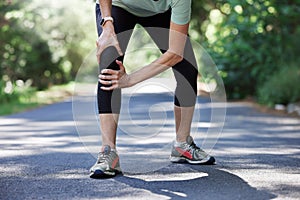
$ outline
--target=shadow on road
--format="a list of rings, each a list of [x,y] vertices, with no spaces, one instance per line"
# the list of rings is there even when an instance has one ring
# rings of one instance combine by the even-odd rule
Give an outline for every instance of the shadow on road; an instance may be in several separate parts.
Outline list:
[[[144,199],[241,199],[250,199],[265,200],[274,198],[276,196],[264,190],[259,190],[251,186],[240,177],[222,169],[218,169],[219,165],[211,166],[188,165],[182,164],[172,164],[155,172],[151,172],[142,174],[127,174],[110,179],[97,180],[88,178],[88,166],[93,164],[94,159],[90,154],[80,153],[66,153],[53,152],[53,153],[25,156],[19,156],[2,159],[1,164],[6,165],[7,171],[2,173],[0,183],[0,194],[1,199],[82,199]]]
[[[229,105],[224,130],[212,153],[217,157],[219,164],[215,166],[197,166],[173,164],[152,173],[134,174],[126,174],[113,179],[97,180],[88,178],[88,168],[95,162],[95,158],[85,151],[83,145],[80,141],[76,132],[72,115],[71,101],[45,107],[29,112],[1,118],[0,143],[1,148],[0,161],[0,199],[117,199],[244,199],[263,199],[299,197],[299,186],[297,177],[299,177],[299,138],[300,128],[298,119],[279,117],[258,113],[249,105],[233,103]],[[124,138],[120,137],[121,147],[129,149],[134,147],[127,141],[131,138],[124,134]],[[148,142],[142,146],[134,145],[146,150],[155,147],[156,140],[152,143]],[[209,108],[205,108],[201,115],[201,122],[210,117]],[[137,105],[135,109],[141,109]],[[138,158],[136,162],[139,167]]]
[[[166,168],[154,173],[154,174],[131,176],[133,175],[126,175],[117,177],[116,180],[129,186],[137,189],[141,189],[149,191],[153,194],[162,195],[168,199],[251,199],[262,200],[271,199],[276,196],[266,191],[255,189],[257,188],[252,187],[240,177],[226,171],[218,169],[217,166],[189,166],[181,164],[173,164]],[[192,178],[197,176],[199,178]],[[177,178],[181,180],[176,180]]]

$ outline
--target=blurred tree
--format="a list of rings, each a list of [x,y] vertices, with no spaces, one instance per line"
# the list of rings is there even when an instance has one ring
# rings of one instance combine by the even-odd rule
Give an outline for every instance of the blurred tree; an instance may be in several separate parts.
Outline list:
[[[89,52],[95,48],[95,42],[97,37],[94,22],[95,18],[93,10],[94,10],[94,5],[92,1],[83,0],[77,1],[69,0],[59,1],[61,0],[44,1],[34,0],[26,9],[31,13],[35,13],[34,18],[30,19],[35,25],[35,29],[44,40],[46,40],[52,53],[52,57],[53,61],[61,61],[61,65],[58,67],[61,69],[68,80],[74,79],[79,68],[85,56],[87,56]]]
[[[235,0],[208,0],[204,1],[194,1],[193,29],[201,35],[192,34],[197,40],[202,42],[217,63],[220,73],[223,77],[229,98],[241,98],[250,95],[256,95],[257,89],[280,69],[300,62],[297,53],[300,49],[300,40],[298,39],[300,35],[300,4],[299,0],[284,0],[280,1],[272,0],[245,0],[241,1]]]
[[[22,12],[20,9],[26,3],[20,3],[11,5],[7,5],[3,1],[0,5],[0,21],[1,25],[0,30],[0,54],[1,58],[0,67],[1,82],[14,82],[19,79],[26,81],[30,79],[34,86],[38,87],[39,89],[46,88],[50,82],[45,73],[48,70],[53,73],[59,73],[59,70],[55,66],[59,64],[51,61],[51,52],[48,45],[32,28],[33,24],[25,20],[20,22],[17,18],[26,18],[29,13]]]
[[[32,85],[40,89],[46,88],[50,85],[64,83],[73,79],[84,58],[95,45],[96,33],[93,21],[95,16],[89,13],[92,9],[92,4],[86,1],[77,1],[75,2],[70,0],[62,1],[55,0],[51,1],[47,1],[27,0],[29,1],[15,2],[10,3],[5,1],[0,3],[0,38],[0,53],[1,59],[0,78],[5,82],[9,81],[14,82],[19,79],[25,81],[31,79]]]
[[[195,40],[201,43],[211,55],[216,63],[224,80],[228,96],[232,98],[242,98],[248,95],[256,95],[258,88],[263,86],[270,87],[269,80],[275,81],[276,74],[285,70],[279,69],[292,67],[294,72],[299,66],[300,39],[300,0],[225,0],[194,0],[193,7],[190,35]],[[0,87],[6,88],[20,79],[41,89],[45,88],[52,84],[64,83],[74,79],[79,68],[85,56],[95,48],[96,32],[95,27],[94,0],[82,0],[78,1],[68,0],[61,1],[57,0],[45,1],[34,0],[20,1],[0,1]],[[293,94],[293,99],[298,99],[297,92]],[[259,94],[265,93],[269,89],[264,89]],[[284,83],[289,82],[285,78]],[[273,98],[273,95],[265,95]]]

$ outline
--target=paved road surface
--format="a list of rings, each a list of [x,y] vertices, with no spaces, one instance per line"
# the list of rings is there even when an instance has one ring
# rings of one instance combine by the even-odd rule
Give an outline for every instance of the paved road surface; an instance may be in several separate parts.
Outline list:
[[[73,119],[71,99],[66,101],[23,113],[0,118],[0,144],[1,148],[0,161],[0,199],[143,199],[263,199],[300,199],[300,120],[281,116],[275,116],[259,113],[247,103],[228,103],[225,125],[221,136],[211,153],[216,157],[218,164],[213,166],[203,166],[165,163],[160,156],[155,166],[155,159],[149,159],[149,164],[142,158],[140,163],[135,159],[129,161],[125,159],[130,152],[131,148],[146,152],[150,149],[166,150],[163,146],[155,146],[155,140],[147,146],[147,140],[138,135],[124,134],[124,130],[119,130],[119,145],[123,153],[121,162],[126,170],[125,175],[105,180],[93,180],[88,177],[88,169],[96,160],[88,151],[95,151],[95,144],[89,144],[87,138],[94,135],[89,131],[89,124],[81,125],[89,135],[85,138],[84,133],[80,133],[82,137],[80,141]],[[169,95],[137,95],[132,105],[135,109],[132,115],[134,121],[142,123],[140,114],[145,112],[146,106],[138,106],[141,101],[151,103],[172,101]],[[170,133],[173,127],[171,122],[172,114],[167,109],[164,131]],[[203,108],[200,121],[209,122],[210,116],[209,112]],[[162,138],[157,144],[169,143],[170,139]],[[153,112],[156,119],[152,127],[159,125],[159,117]],[[154,169],[160,165],[164,167],[153,172],[149,172],[149,169]],[[147,132],[152,126],[140,125]],[[199,131],[207,130],[207,123],[199,123],[205,127]],[[206,99],[199,99],[202,104],[208,103]],[[140,138],[141,144],[136,144],[136,138]],[[132,173],[131,169],[136,169],[139,173]],[[158,138],[161,136],[154,135],[148,138]],[[155,150],[154,155],[161,156]],[[143,170],[145,166],[149,166],[151,168]],[[137,158],[142,155],[136,153]],[[82,106],[83,110],[88,109]],[[84,146],[81,141],[85,142]]]

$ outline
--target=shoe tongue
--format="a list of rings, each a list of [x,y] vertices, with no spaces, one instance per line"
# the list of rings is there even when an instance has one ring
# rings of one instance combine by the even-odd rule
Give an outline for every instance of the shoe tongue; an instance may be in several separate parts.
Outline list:
[[[107,145],[105,146],[104,147],[102,152],[107,155],[111,152],[111,147]]]
[[[189,135],[186,139],[186,143],[190,145],[194,142],[192,137],[190,136]]]

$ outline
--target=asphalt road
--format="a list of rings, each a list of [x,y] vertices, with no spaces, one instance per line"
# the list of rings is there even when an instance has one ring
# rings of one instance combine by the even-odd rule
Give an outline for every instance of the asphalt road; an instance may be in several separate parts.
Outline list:
[[[172,139],[167,137],[172,134],[174,126],[172,113],[168,105],[161,116],[161,107],[152,106],[153,110],[144,117],[142,113],[148,113],[147,108],[153,104],[160,102],[172,105],[172,98],[167,94],[153,95],[136,95],[130,104],[133,111],[130,119],[137,125],[134,130],[124,114],[122,129],[118,130],[118,142],[122,165],[125,171],[124,175],[111,179],[99,180],[89,179],[88,170],[95,161],[95,154],[99,147],[99,141],[90,142],[99,137],[96,126],[92,120],[95,116],[88,116],[90,107],[84,103],[76,105],[80,108],[75,115],[77,130],[73,118],[71,99],[66,101],[23,113],[0,118],[0,199],[124,199],[244,199],[300,199],[300,120],[283,116],[276,116],[260,113],[247,103],[228,103],[224,127],[214,148],[206,147],[216,158],[218,163],[213,166],[204,166],[180,164],[172,164],[167,162],[168,148]],[[209,101],[205,99],[199,99],[201,117],[198,132],[204,132],[210,129],[211,111]],[[82,102],[94,101],[92,97],[80,97]],[[199,142],[203,141],[200,133],[194,137]],[[151,124],[147,124],[149,116],[154,119]],[[145,131],[145,135],[138,135],[141,130]],[[142,101],[148,103],[141,106]],[[162,115],[166,119],[159,119]],[[151,131],[156,132],[151,136]],[[165,131],[165,135],[159,134]]]

